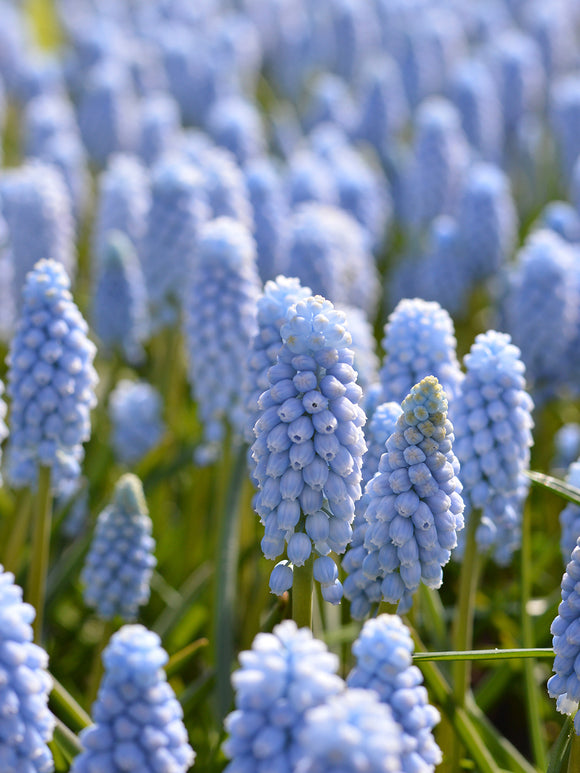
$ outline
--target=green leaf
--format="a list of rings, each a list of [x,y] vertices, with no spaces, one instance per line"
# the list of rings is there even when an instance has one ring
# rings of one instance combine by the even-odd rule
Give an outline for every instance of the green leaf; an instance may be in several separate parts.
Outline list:
[[[418,662],[425,661],[465,661],[488,660],[522,659],[529,658],[554,658],[554,651],[552,648],[516,648],[512,649],[496,649],[457,651],[434,652],[417,652],[413,654],[413,659]]]
[[[580,490],[566,482],[545,474],[533,471],[526,471],[526,474],[534,484],[552,491],[564,499],[580,506]]]
[[[549,764],[547,769],[547,773],[563,773],[566,769],[571,747],[572,737],[574,733],[573,718],[567,717],[559,735],[551,750],[549,760]]]

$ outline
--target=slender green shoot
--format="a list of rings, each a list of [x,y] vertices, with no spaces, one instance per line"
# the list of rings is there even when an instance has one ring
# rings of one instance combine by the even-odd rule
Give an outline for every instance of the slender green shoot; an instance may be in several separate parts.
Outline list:
[[[44,617],[44,609],[46,593],[46,582],[48,573],[52,512],[51,471],[50,467],[41,467],[39,471],[38,487],[35,512],[33,522],[32,550],[28,580],[28,600],[37,612],[33,624],[34,638],[36,642],[41,642]]]
[[[299,628],[304,627],[312,628],[313,598],[313,569],[314,557],[312,554],[302,567],[294,567],[293,575],[292,596],[292,617]]]

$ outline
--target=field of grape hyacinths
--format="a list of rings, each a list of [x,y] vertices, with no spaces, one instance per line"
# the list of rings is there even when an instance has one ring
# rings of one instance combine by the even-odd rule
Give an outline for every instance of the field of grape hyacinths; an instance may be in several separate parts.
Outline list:
[[[0,0],[0,773],[489,773],[577,773],[580,765],[580,0]]]

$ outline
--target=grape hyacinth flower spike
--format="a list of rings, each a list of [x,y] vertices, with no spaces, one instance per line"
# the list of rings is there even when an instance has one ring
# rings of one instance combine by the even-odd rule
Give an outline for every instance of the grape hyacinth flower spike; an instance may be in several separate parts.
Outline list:
[[[160,441],[165,429],[162,417],[162,398],[157,389],[145,381],[136,382],[126,379],[121,379],[111,393],[109,400],[109,414],[112,426],[112,435],[111,442],[116,459],[121,463],[129,466],[138,464]]]
[[[262,413],[255,426],[256,440],[252,447],[256,478],[260,489],[253,504],[265,527],[262,548],[267,559],[275,559],[285,551],[290,563],[301,568],[310,558],[313,550],[318,554],[313,567],[314,578],[321,583],[324,598],[336,604],[341,599],[342,589],[334,562],[328,555],[331,550],[341,554],[351,540],[355,503],[361,496],[361,475],[362,457],[366,449],[362,428],[366,418],[359,405],[362,395],[352,364],[354,355],[350,348],[351,336],[345,326],[345,315],[321,296],[312,296],[291,306],[281,330],[283,344],[278,355],[278,361],[268,372],[271,387],[260,396],[259,407]],[[277,585],[279,570],[271,577],[271,590],[277,594],[287,590],[292,578],[285,572],[285,587]]]
[[[439,588],[442,583],[442,567],[449,561],[451,552],[457,545],[457,532],[463,528],[463,501],[461,497],[462,486],[458,478],[459,464],[453,452],[453,428],[447,416],[447,398],[435,376],[428,376],[412,388],[402,404],[403,412],[397,421],[395,432],[388,439],[386,453],[381,457],[378,473],[366,486],[365,493],[370,498],[364,515],[368,523],[363,542],[368,553],[363,562],[363,571],[370,580],[381,579],[383,599],[391,603],[398,603],[398,614],[405,614],[410,608],[413,596],[421,581],[430,588]]]
[[[125,474],[117,483],[112,503],[99,515],[91,545],[81,575],[81,580],[84,586],[84,599],[87,606],[95,608],[101,619],[109,620],[117,615],[127,622],[133,621],[137,616],[139,607],[147,603],[150,593],[149,584],[156,560],[153,554],[155,542],[151,535],[152,523],[148,513],[141,482],[135,475]]]
[[[143,773],[157,773],[162,770],[174,773],[187,773],[196,756],[188,742],[187,733],[182,720],[183,712],[163,669],[169,657],[162,647],[158,636],[141,625],[126,625],[113,635],[103,654],[104,675],[92,713],[94,724],[85,729],[79,736],[84,750],[72,761],[71,773],[91,773],[98,770],[113,773],[137,769]]]
[[[10,436],[7,451],[7,477],[16,488],[35,485],[39,467],[50,467],[52,488],[56,489],[61,479],[78,477],[84,453],[82,445],[90,436],[90,411],[96,402],[94,389],[98,379],[93,364],[96,348],[87,337],[88,327],[72,298],[69,279],[62,264],[54,260],[44,259],[39,261],[28,275],[23,291],[23,304],[21,316],[8,356],[8,394],[11,399]]]
[[[557,698],[557,708],[561,713],[569,715],[576,713],[574,723],[576,735],[580,735],[580,713],[578,709],[580,698],[580,681],[574,664],[580,654],[577,631],[579,626],[580,595],[576,589],[580,576],[580,537],[572,553],[561,583],[561,602],[558,608],[558,613],[551,626],[555,656],[553,667],[554,675],[548,680],[547,687],[550,697]]]
[[[416,771],[433,771],[442,759],[442,754],[433,736],[432,729],[440,720],[439,712],[428,703],[428,697],[419,668],[411,663],[414,645],[408,628],[397,615],[383,614],[367,621],[352,648],[357,663],[346,679],[349,688],[362,688],[376,691],[380,699],[392,709],[394,719],[403,727],[402,771],[409,773]]]
[[[52,739],[55,720],[48,708],[48,696],[52,688],[52,680],[47,670],[48,658],[44,650],[32,642],[32,632],[31,623],[35,616],[34,607],[22,601],[22,589],[14,583],[14,576],[0,567],[0,650],[2,657],[0,668],[0,677],[2,684],[2,715],[0,719],[0,770],[5,771],[28,771],[32,773],[52,773],[54,766],[53,760],[48,744]]]
[[[297,737],[304,725],[305,715],[308,710],[325,702],[330,696],[342,693],[345,684],[337,674],[338,658],[306,628],[298,629],[294,621],[287,620],[274,627],[273,633],[259,633],[254,639],[251,650],[239,653],[240,667],[231,677],[235,692],[235,710],[226,717],[225,726],[229,736],[222,749],[231,761],[224,773],[236,773],[260,771],[293,771],[297,756]]]

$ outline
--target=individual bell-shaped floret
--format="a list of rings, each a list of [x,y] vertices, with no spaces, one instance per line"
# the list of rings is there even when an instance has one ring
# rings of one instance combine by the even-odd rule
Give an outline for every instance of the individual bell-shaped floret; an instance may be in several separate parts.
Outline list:
[[[0,196],[2,209],[8,228],[13,267],[13,292],[17,307],[21,305],[22,289],[27,274],[39,260],[49,257],[61,262],[70,278],[74,277],[76,266],[76,250],[74,242],[74,221],[69,194],[60,171],[53,165],[34,160],[7,173],[0,186]]]
[[[380,294],[380,283],[376,265],[363,229],[353,217],[340,208],[312,202],[304,204],[295,211],[290,223],[289,264],[289,274],[299,277],[301,282],[338,305],[346,304],[363,308],[372,319],[375,314]]]
[[[560,513],[559,518],[561,530],[560,547],[564,564],[567,564],[573,551],[576,546],[576,541],[580,533],[580,506],[572,502],[568,502],[564,508]],[[571,464],[566,476],[566,482],[571,486],[580,490],[580,462],[576,461]]]
[[[578,367],[578,356],[570,344],[575,340],[580,308],[579,285],[576,278],[576,255],[572,247],[554,232],[546,229],[532,233],[518,253],[516,263],[511,267],[507,276],[507,287],[502,301],[505,329],[512,336],[514,344],[519,347],[535,396],[548,396],[561,390],[571,379],[574,369]]]
[[[112,428],[112,436],[111,441],[116,459],[124,465],[137,465],[151,449],[156,447],[160,441],[165,429],[162,418],[162,401],[160,393],[149,383],[142,381],[134,382],[127,379],[121,379],[111,393],[109,400],[109,412]]]
[[[130,75],[122,60],[110,57],[95,65],[88,73],[78,105],[78,121],[84,144],[93,162],[103,168],[112,154],[122,152],[132,152],[136,150],[138,134],[138,103]]]
[[[146,230],[148,214],[151,204],[151,195],[149,174],[137,157],[127,154],[118,154],[110,157],[107,168],[99,175],[95,222],[93,233],[93,262],[96,269],[104,254],[109,232],[116,229],[128,236],[139,255]]]
[[[463,485],[463,496],[469,510],[482,509],[482,519],[475,537],[481,550],[493,548],[495,560],[501,563],[509,561],[514,550],[519,547],[521,510],[527,490],[525,472],[529,464],[533,422],[531,414],[533,403],[525,389],[524,368],[518,348],[512,344],[509,335],[492,331],[478,335],[464,361],[467,371],[460,393],[454,404],[453,418],[456,438],[454,447],[461,466],[459,476]]]
[[[263,282],[273,279],[280,274],[287,274],[288,222],[290,214],[288,204],[283,190],[281,177],[273,163],[266,157],[248,163],[244,170],[245,180],[254,218],[254,235],[256,242],[259,275]]]
[[[309,287],[302,287],[298,279],[280,275],[273,281],[266,282],[263,292],[257,300],[257,321],[258,329],[252,340],[248,356],[244,389],[246,395],[245,402],[248,418],[246,429],[246,439],[251,444],[255,438],[254,426],[261,413],[258,407],[258,401],[261,394],[269,388],[270,384],[268,373],[270,367],[276,365],[278,354],[282,346],[282,340],[280,329],[286,320],[288,309],[299,300],[307,299],[312,293]]]
[[[401,770],[410,773],[414,771],[433,771],[442,759],[442,753],[433,736],[432,729],[440,720],[439,711],[429,704],[421,670],[411,663],[414,646],[410,631],[397,615],[383,614],[367,621],[351,648],[357,662],[347,677],[348,688],[362,688],[376,691],[381,701],[390,707],[394,718],[403,728],[403,749]]]
[[[118,773],[129,770],[138,770],[142,773],[157,773],[161,770],[177,773],[187,773],[196,756],[188,742],[187,732],[183,723],[183,712],[163,669],[168,660],[168,655],[162,647],[158,635],[141,625],[126,625],[113,635],[103,654],[104,674],[92,712],[94,724],[85,729],[80,736],[83,750],[73,761],[70,773],[91,773],[96,770]]]
[[[126,235],[118,231],[109,232],[104,253],[98,265],[93,304],[93,322],[95,331],[101,342],[105,351],[109,356],[115,351],[123,354],[130,363],[137,363],[143,360],[144,355],[143,344],[149,332],[149,319],[147,301],[147,293],[140,263],[133,245]]]
[[[368,773],[387,773],[406,770],[403,766],[405,740],[403,730],[396,721],[389,706],[382,702],[372,690],[349,688],[340,694],[329,698],[322,704],[307,713],[304,726],[299,736],[295,773],[341,773],[358,770]]]
[[[84,600],[86,605],[95,609],[100,619],[109,620],[118,616],[125,622],[130,622],[137,618],[139,608],[148,602],[150,594],[150,581],[156,562],[154,554],[155,542],[151,535],[152,523],[149,516],[141,482],[135,475],[125,474],[117,483],[112,503],[101,512],[97,520],[93,537],[81,575],[81,581],[84,587]]]
[[[331,550],[341,554],[351,540],[355,503],[360,497],[362,457],[366,449],[362,428],[366,418],[359,404],[363,392],[356,382],[356,372],[352,366],[354,355],[350,348],[351,338],[345,324],[345,315],[320,296],[312,296],[291,306],[280,330],[283,341],[276,364],[267,372],[271,387],[260,396],[259,407],[262,413],[254,428],[256,439],[252,448],[256,479],[260,489],[254,501],[254,507],[265,526],[262,548],[266,557],[273,560],[285,551],[292,564],[300,566],[309,558],[313,549],[321,557],[314,562],[315,578],[318,564]],[[334,587],[333,593],[340,590],[337,578],[331,576],[320,579],[322,586]]]
[[[184,290],[191,267],[201,227],[210,216],[203,176],[199,170],[180,157],[171,155],[161,159],[152,170],[152,201],[148,216],[147,227],[141,255],[148,296],[152,328],[158,329],[175,323],[182,303]]]
[[[308,628],[298,629],[294,621],[287,620],[274,627],[273,633],[258,633],[253,642],[251,650],[240,652],[240,668],[231,676],[235,692],[235,710],[224,720],[228,737],[222,749],[231,761],[224,771],[231,773],[238,771],[294,771],[297,758],[297,737],[304,726],[305,712],[324,703],[331,696],[344,691],[344,681],[337,675],[338,657],[327,650],[326,644],[314,638]]]
[[[401,403],[414,384],[428,375],[434,375],[441,383],[449,400],[453,401],[458,392],[463,377],[457,358],[453,321],[447,311],[436,302],[428,302],[418,298],[401,300],[389,317],[384,329],[385,336],[382,342],[385,355],[380,377],[383,388],[383,400]]]
[[[516,207],[510,188],[509,178],[498,166],[486,163],[473,164],[468,172],[461,192],[456,219],[458,227],[458,252],[465,264],[465,271],[473,283],[491,276],[498,272],[511,256],[516,245],[518,234],[518,219]]]
[[[90,411],[96,402],[94,389],[98,379],[93,363],[96,347],[87,337],[88,327],[72,298],[69,279],[61,263],[51,259],[39,261],[28,275],[24,286],[22,311],[8,357],[8,394],[11,399],[10,422],[10,439],[7,451],[7,475],[14,487],[33,486],[36,480],[39,466],[52,468],[52,487],[56,488],[60,479],[78,477],[84,453],[82,445],[90,436]]]
[[[452,551],[457,545],[457,532],[463,528],[463,501],[461,497],[461,484],[458,478],[459,464],[453,450],[453,427],[447,417],[447,398],[435,376],[428,376],[412,388],[402,404],[403,412],[397,421],[395,432],[387,440],[387,452],[381,457],[378,473],[366,486],[365,493],[369,498],[365,513],[368,524],[363,540],[367,554],[362,565],[363,571],[370,580],[380,579],[383,598],[390,603],[398,603],[398,613],[403,614],[409,610],[413,596],[421,581],[428,587],[440,588],[443,578],[442,567],[449,561]]]
[[[579,616],[580,604],[580,595],[577,590],[578,582],[580,578],[580,538],[578,538],[561,582],[561,602],[558,608],[558,613],[551,626],[550,630],[553,636],[553,647],[555,655],[553,667],[554,675],[548,680],[547,687],[550,697],[557,698],[557,708],[559,712],[569,715],[576,713],[574,721],[575,733],[580,736],[580,714],[578,710],[580,699],[580,680],[574,665],[580,654],[577,631],[580,626]]]
[[[52,680],[47,670],[48,656],[42,648],[32,642],[33,634],[31,623],[35,617],[35,611],[31,605],[22,602],[22,589],[14,583],[14,576],[0,567],[0,677],[2,684],[0,727],[0,768],[7,772],[26,771],[30,773],[53,773],[54,763],[48,744],[52,739],[55,719],[48,707],[48,696],[52,689]]]
[[[257,331],[256,306],[261,287],[257,271],[255,242],[247,228],[241,223],[224,216],[208,222],[201,231],[199,241],[187,282],[184,319],[186,343],[189,359],[189,378],[204,430],[204,446],[202,452],[209,454],[209,459],[216,452],[224,436],[226,420],[236,435],[242,435],[245,425],[244,393],[241,386],[252,339]]]

